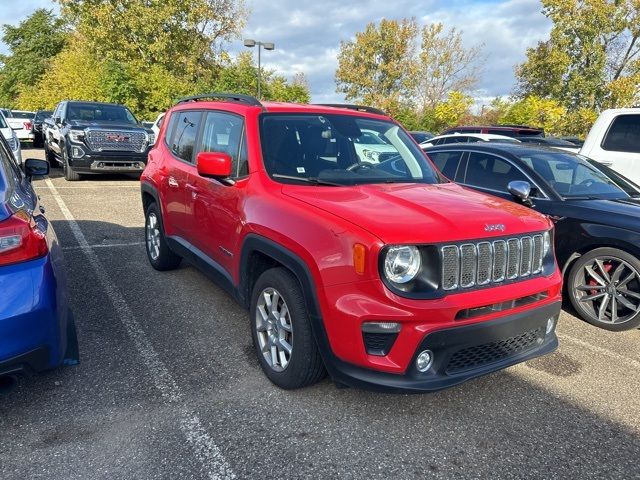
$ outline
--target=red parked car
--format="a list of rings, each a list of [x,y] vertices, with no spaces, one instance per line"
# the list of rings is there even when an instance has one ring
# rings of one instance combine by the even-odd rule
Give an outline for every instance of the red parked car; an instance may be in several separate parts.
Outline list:
[[[402,390],[437,390],[548,353],[557,347],[555,325],[560,312],[561,282],[552,247],[552,223],[545,217],[519,205],[463,188],[442,177],[403,128],[378,110],[354,106],[342,107],[259,102],[253,97],[228,94],[209,94],[185,99],[169,110],[141,179],[148,260],[156,270],[170,270],[186,258],[214,279],[250,311],[250,324],[257,356],[266,375],[281,388],[297,388],[317,382],[328,371],[336,384]],[[375,131],[389,146],[376,160],[361,157],[354,145],[363,134]]]

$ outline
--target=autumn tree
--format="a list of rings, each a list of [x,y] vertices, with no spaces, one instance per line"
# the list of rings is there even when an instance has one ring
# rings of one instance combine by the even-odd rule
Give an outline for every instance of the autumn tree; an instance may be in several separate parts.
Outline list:
[[[2,27],[2,41],[8,48],[9,54],[0,56],[0,103],[5,106],[12,107],[16,105],[17,98],[21,91],[35,84],[48,68],[50,59],[61,51],[65,44],[67,36],[64,26],[64,22],[53,14],[51,10],[38,9],[26,19],[16,26],[6,25]]]
[[[582,108],[596,109],[608,107],[629,106],[638,96],[640,81],[640,2],[636,0],[542,0],[543,12],[553,23],[550,38],[527,51],[527,61],[517,68],[518,86],[517,93],[523,98],[530,95],[557,100],[571,110]]]
[[[363,32],[356,33],[354,40],[341,42],[338,57],[338,67],[335,75],[338,92],[344,93],[347,100],[371,105],[384,106],[409,96],[413,89],[414,70],[415,64],[413,60],[417,30],[417,25],[415,19],[405,19],[400,21],[383,19],[379,24],[369,23]]]
[[[421,108],[426,111],[433,111],[439,103],[446,99],[449,93],[453,91],[462,92],[470,91],[477,84],[480,71],[480,65],[482,45],[466,48],[463,44],[461,32],[453,28],[446,32],[442,23],[436,23],[423,26],[421,32],[421,47],[417,59],[417,68],[415,68],[415,96]]]

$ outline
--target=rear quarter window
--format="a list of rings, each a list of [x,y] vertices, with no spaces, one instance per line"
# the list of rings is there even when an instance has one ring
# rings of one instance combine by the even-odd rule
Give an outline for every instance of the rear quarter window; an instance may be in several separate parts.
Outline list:
[[[610,151],[634,153],[640,153],[640,115],[631,114],[627,115],[620,115],[615,118],[604,139],[602,145],[603,150]]]

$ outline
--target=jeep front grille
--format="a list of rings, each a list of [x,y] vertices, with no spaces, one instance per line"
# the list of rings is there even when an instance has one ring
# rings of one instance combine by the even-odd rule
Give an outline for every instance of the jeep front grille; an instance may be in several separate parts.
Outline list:
[[[465,243],[461,245],[448,245],[440,247],[440,251],[442,270],[442,289],[448,291],[468,288],[524,278],[541,273],[543,268],[543,234],[503,240],[487,241]]]
[[[147,135],[143,132],[111,130],[98,130],[88,129],[86,132],[86,142],[89,148],[93,151],[99,152],[106,151],[132,152],[143,153],[147,146]]]

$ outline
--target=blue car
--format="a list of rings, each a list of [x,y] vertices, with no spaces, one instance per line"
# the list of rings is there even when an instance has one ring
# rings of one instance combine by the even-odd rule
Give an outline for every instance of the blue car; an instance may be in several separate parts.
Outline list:
[[[64,264],[61,249],[52,226],[46,218],[31,184],[31,177],[46,175],[50,168],[44,160],[29,159],[24,165],[24,172],[18,167],[5,140],[0,137],[0,392],[15,385],[16,374],[37,372],[57,367],[65,363],[74,364],[78,360],[75,328],[69,308]]]

